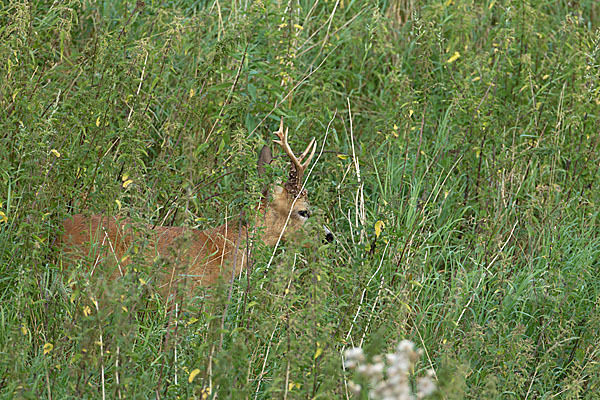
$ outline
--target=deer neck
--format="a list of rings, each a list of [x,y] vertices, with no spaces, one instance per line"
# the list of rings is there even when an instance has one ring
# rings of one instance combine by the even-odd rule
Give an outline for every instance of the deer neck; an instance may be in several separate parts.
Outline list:
[[[253,240],[256,242],[261,242],[268,246],[275,246],[280,239],[281,232],[286,223],[287,214],[275,209],[272,204],[264,205],[263,203],[256,215],[254,229]]]
[[[217,241],[222,243],[219,247],[235,248],[238,242],[242,247],[247,237],[247,225],[243,217],[240,219],[233,219],[216,228],[205,231],[209,236],[217,238]]]

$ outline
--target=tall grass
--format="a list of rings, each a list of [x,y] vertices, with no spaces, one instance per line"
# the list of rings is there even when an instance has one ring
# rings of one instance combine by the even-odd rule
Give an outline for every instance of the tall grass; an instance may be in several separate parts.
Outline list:
[[[467,1],[356,0],[109,2],[67,0],[62,2],[0,2],[0,392],[3,398],[346,398],[352,373],[344,370],[342,356],[346,348],[362,347],[368,357],[389,352],[404,338],[425,351],[414,372],[434,369],[439,398],[596,398],[599,391],[600,300],[598,196],[600,86],[600,8],[594,0],[548,2],[499,0]],[[70,265],[56,249],[62,219],[77,212],[120,214],[145,223],[208,228],[254,208],[262,185],[254,172],[258,148],[269,141],[282,115],[299,148],[315,135],[323,150],[307,182],[311,203],[320,210],[305,239],[276,248],[255,247],[250,271],[230,287],[227,283],[186,295],[185,313],[170,315],[150,283],[160,263],[134,262],[135,270],[115,283],[89,274],[83,265]],[[326,246],[315,240],[323,223],[335,232],[336,242]],[[273,179],[286,175],[284,157],[277,158]]]

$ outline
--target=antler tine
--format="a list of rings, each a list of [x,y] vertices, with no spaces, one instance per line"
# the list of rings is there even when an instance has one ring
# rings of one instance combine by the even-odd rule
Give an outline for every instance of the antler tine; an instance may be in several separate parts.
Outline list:
[[[304,172],[310,163],[316,151],[317,146],[315,142],[315,138],[313,138],[307,148],[300,157],[299,161],[300,167],[296,167],[297,175],[297,184],[299,188],[302,186]],[[312,147],[312,151],[308,159],[304,163],[300,164],[301,162],[308,153],[308,152]]]
[[[283,118],[281,118],[280,127],[278,131],[274,132],[279,138],[281,140],[274,140],[274,142],[280,145],[284,150],[290,159],[299,175],[303,174],[302,173],[303,167],[299,160],[294,154],[288,142],[288,133],[289,129],[287,127],[284,132],[283,125]]]
[[[299,161],[302,162],[303,160],[309,152],[310,150],[311,152],[311,153],[307,160],[302,165],[303,169],[306,169],[310,163],[316,151],[316,142],[315,144],[316,139],[313,137],[311,141],[305,150],[301,155],[299,158]],[[311,150],[312,147],[312,151]]]

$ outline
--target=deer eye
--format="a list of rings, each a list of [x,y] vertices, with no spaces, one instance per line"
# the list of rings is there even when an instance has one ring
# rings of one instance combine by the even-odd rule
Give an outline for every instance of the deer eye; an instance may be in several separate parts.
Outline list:
[[[298,211],[298,215],[302,217],[308,219],[310,216],[310,212],[307,210],[300,210],[302,211]]]

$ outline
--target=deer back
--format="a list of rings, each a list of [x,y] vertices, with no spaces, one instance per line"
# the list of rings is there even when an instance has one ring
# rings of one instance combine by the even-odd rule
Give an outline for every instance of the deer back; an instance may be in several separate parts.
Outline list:
[[[143,262],[162,267],[155,276],[154,286],[163,296],[172,293],[175,286],[183,283],[188,287],[207,286],[215,283],[227,271],[238,274],[245,263],[244,252],[239,252],[239,259],[233,264],[238,232],[228,223],[215,228],[203,231],[189,228],[160,226],[152,227],[133,223],[128,219],[98,215],[87,216],[77,213],[63,222],[62,247],[69,260],[84,259],[92,275],[96,273],[98,268],[102,268],[101,274],[108,279],[115,279],[124,275],[135,257],[136,250],[141,249]]]

